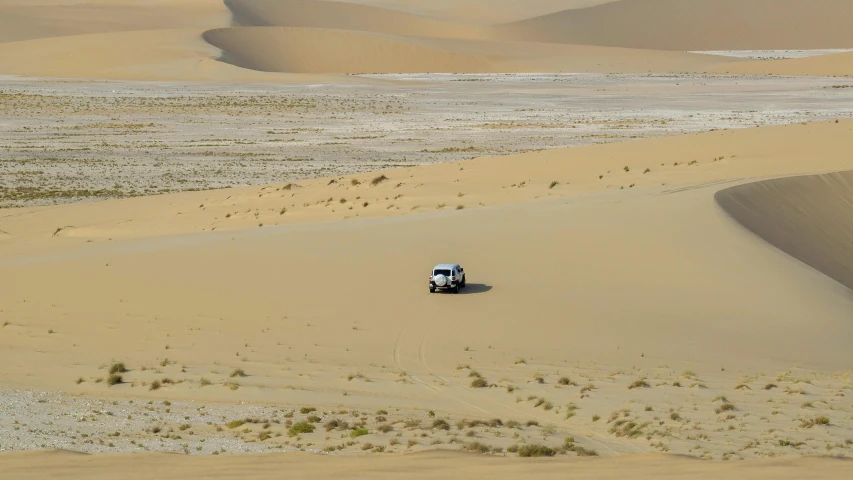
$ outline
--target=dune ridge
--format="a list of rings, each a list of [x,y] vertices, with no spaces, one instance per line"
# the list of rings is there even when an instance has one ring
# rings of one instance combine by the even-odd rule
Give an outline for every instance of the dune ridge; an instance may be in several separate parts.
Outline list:
[[[225,5],[231,10],[235,24],[241,26],[267,26],[315,28],[362,31],[420,37],[472,38],[485,38],[485,32],[475,25],[443,21],[416,14],[410,14],[389,9],[357,4],[320,0],[225,0]]]
[[[239,27],[210,30],[203,33],[204,40],[222,51],[221,60],[246,68],[268,72],[348,74],[367,73],[415,73],[432,72],[449,73],[592,72],[596,73],[697,72],[731,62],[728,58],[681,52],[646,51],[608,47],[415,37],[343,30],[291,27]]]
[[[853,3],[846,0],[814,0],[806,2],[798,0],[622,0],[586,8],[567,10],[504,25],[496,29],[496,36],[519,40],[555,43],[588,44],[660,50],[718,50],[847,48],[853,46],[853,31],[849,27],[849,18],[853,18]]]
[[[242,27],[207,31],[202,35],[207,42],[221,49],[223,53],[222,60],[249,69],[273,72],[308,73],[355,73],[486,72],[493,70],[492,62],[483,56],[434,47],[427,43],[383,34],[311,28],[285,27]]]
[[[853,170],[819,175],[790,177],[765,180],[724,189],[716,193],[715,199],[726,212],[747,228],[774,246],[853,290],[853,217],[849,216],[853,208]]]
[[[682,53],[686,50],[723,50],[737,48],[828,48],[853,46],[853,34],[844,19],[853,16],[853,4],[842,0],[818,0],[818,7],[793,0],[689,0],[541,0],[536,11],[563,10],[530,19],[495,26],[453,11],[484,7],[480,0],[469,0],[458,5],[443,4],[421,9],[409,1],[341,2],[322,0],[228,0],[222,3],[197,0],[161,0],[153,4],[91,0],[72,5],[62,0],[48,0],[35,6],[15,0],[1,0],[0,5],[0,73],[37,76],[155,80],[234,80],[291,81],[291,77],[257,74],[263,72],[294,74],[414,73],[535,73],[539,72],[610,73],[786,72],[808,75],[843,74],[849,70],[846,56],[798,63],[750,62],[738,69],[743,60]],[[518,18],[524,10],[505,1],[489,5],[497,16]],[[179,36],[175,31],[196,32]],[[205,49],[200,38],[209,41]]]

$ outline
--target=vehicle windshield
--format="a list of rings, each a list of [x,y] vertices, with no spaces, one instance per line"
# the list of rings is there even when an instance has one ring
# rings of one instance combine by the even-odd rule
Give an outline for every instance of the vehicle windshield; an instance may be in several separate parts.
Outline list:
[[[438,269],[440,270],[434,270],[433,276],[443,275],[448,277],[451,276],[451,271],[449,270],[442,270]]]

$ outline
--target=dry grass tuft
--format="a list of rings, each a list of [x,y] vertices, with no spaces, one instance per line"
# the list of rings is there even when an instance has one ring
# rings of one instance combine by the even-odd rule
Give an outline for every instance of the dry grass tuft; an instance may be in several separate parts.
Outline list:
[[[116,362],[111,365],[109,369],[109,373],[112,374],[120,373],[124,373],[128,371],[125,366],[126,365],[122,362]]]

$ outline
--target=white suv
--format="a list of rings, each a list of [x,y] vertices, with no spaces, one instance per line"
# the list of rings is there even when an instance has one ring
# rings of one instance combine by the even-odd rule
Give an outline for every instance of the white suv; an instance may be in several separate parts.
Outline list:
[[[463,268],[458,264],[438,264],[433,269],[429,278],[429,287],[430,293],[434,293],[438,289],[446,289],[459,294],[459,289],[466,287],[466,276]]]

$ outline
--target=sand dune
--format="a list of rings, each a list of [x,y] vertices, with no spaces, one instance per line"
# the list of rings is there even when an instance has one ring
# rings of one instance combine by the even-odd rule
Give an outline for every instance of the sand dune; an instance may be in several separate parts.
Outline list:
[[[290,80],[286,77],[262,76],[253,71],[308,74],[455,72],[459,73],[512,72],[590,72],[617,73],[735,71],[754,73],[767,65],[740,67],[730,59],[649,49],[676,50],[741,48],[832,47],[848,41],[846,25],[840,33],[832,24],[853,8],[846,2],[830,0],[822,8],[801,12],[802,2],[775,7],[755,18],[764,0],[752,0],[748,8],[730,0],[721,4],[696,0],[684,11],[684,2],[623,0],[617,2],[554,0],[537,4],[540,9],[569,8],[554,14],[500,26],[478,25],[457,20],[450,13],[483,7],[475,1],[456,5],[432,5],[446,14],[442,19],[431,17],[429,8],[421,12],[413,3],[381,2],[382,7],[320,0],[230,0],[216,5],[198,0],[168,0],[143,6],[130,2],[111,3],[92,0],[78,6],[55,0],[36,5],[7,0],[0,5],[0,25],[6,24],[0,39],[0,73],[22,75],[153,80]],[[773,65],[775,69],[844,72],[844,62],[814,59],[806,66]],[[495,15],[522,15],[517,4],[504,2],[489,6]],[[213,29],[202,33],[210,46],[198,42],[204,28],[225,26],[229,21],[242,27]],[[808,22],[802,25],[801,17],[822,25],[818,35]],[[799,23],[796,29],[785,23],[793,18]],[[223,65],[219,58],[239,67]],[[719,35],[720,30],[737,34]]]
[[[63,77],[105,79],[232,81],[289,81],[288,77],[244,69],[216,60],[221,52],[202,39],[203,30],[152,30],[80,35],[15,42],[0,43],[0,73],[40,77]]]
[[[204,33],[205,40],[223,51],[222,60],[245,68],[273,72],[302,73],[408,73],[431,72],[451,73],[554,72],[667,72],[702,71],[731,62],[728,58],[686,53],[643,51],[617,48],[492,41],[405,37],[363,32],[306,28],[262,27],[243,27],[211,30]]]
[[[452,23],[429,18],[422,15],[410,14],[388,9],[356,4],[344,3],[321,0],[226,0],[225,3],[232,12],[236,23],[243,26],[272,26],[317,28],[362,31],[399,35],[429,37],[472,38],[481,38],[486,35],[477,27],[462,23]]]
[[[511,479],[524,478],[535,472],[537,478],[562,479],[601,478],[605,480],[630,478],[705,480],[724,478],[739,479],[772,478],[782,480],[794,480],[806,477],[830,479],[848,478],[853,472],[851,461],[825,458],[714,463],[672,456],[624,457],[616,459],[523,461],[459,454],[424,454],[378,458],[332,457],[304,454],[253,455],[212,458],[202,458],[180,455],[148,454],[132,456],[87,456],[61,452],[33,454],[6,454],[0,457],[0,463],[10,480],[50,478],[80,478],[77,473],[84,470],[89,480],[121,478],[128,479],[148,479],[153,475],[165,479],[178,479],[214,476],[223,480],[244,478],[271,479],[281,478],[282,472],[299,471],[302,478],[315,479],[338,477],[397,479],[402,475],[415,479],[466,479],[486,476],[497,479]]]
[[[221,2],[200,0],[158,0],[154,2],[135,2],[131,0],[106,1],[102,0],[83,0],[79,1],[57,0],[41,0],[36,2],[24,0],[0,0],[0,42],[19,41],[50,37],[139,30],[174,29],[202,29],[228,26],[230,22],[230,13]]]
[[[483,25],[491,25],[522,20],[569,9],[589,7],[619,0],[528,0],[521,2],[514,0],[433,0],[426,2],[419,0],[342,0],[348,3],[355,3],[374,6],[430,16],[458,22]]]
[[[844,48],[853,46],[853,31],[849,27],[848,19],[853,17],[853,3],[846,0],[817,0],[805,2],[798,0],[622,0],[584,9],[568,10],[506,25],[497,30],[497,37],[544,42],[599,45],[646,49],[671,50],[803,49]]]
[[[716,200],[732,217],[776,247],[853,289],[853,250],[850,246],[853,238],[853,220],[849,215],[853,202],[853,171],[821,175],[784,178],[762,181],[725,189],[717,193]]]
[[[487,72],[493,69],[489,60],[484,57],[432,46],[428,43],[406,38],[361,32],[300,28],[266,27],[245,27],[241,28],[212,30],[205,32],[204,37],[209,43],[224,51],[223,60],[245,68],[274,72],[311,73],[406,73],[429,72]]]
[[[846,446],[851,406],[839,393],[848,388],[851,292],[838,282],[764,242],[728,216],[714,201],[716,191],[761,176],[850,168],[850,121],[702,134],[395,170],[377,174],[278,185],[17,210],[0,219],[7,236],[0,244],[0,289],[14,293],[0,299],[0,378],[10,387],[138,399],[313,406],[330,409],[427,411],[451,418],[533,419],[586,441],[604,454],[661,451],[694,454],[696,441],[684,438],[703,432],[702,454],[713,458],[826,451],[826,444]],[[429,295],[425,284],[430,264],[449,260],[465,264],[470,284],[464,295]],[[614,436],[608,417],[627,408],[648,436]],[[103,382],[104,368],[117,359],[130,366],[123,383],[110,387]],[[713,410],[721,395],[737,405],[734,425]],[[818,411],[830,416],[830,427],[799,426]],[[468,371],[473,369],[497,387],[473,389]],[[310,438],[320,449],[336,438],[319,431]],[[153,392],[147,385],[168,375],[169,384]],[[374,433],[365,440],[388,443],[389,435]],[[559,386],[560,376],[575,379],[578,385]],[[591,396],[578,393],[587,382],[595,386]],[[779,441],[803,441],[797,452]],[[636,379],[647,379],[648,387],[630,388]],[[525,398],[551,401],[548,410]],[[573,418],[564,414],[566,404],[580,412]],[[448,232],[461,232],[455,242],[444,241]],[[813,405],[800,407],[801,394]],[[243,369],[236,381],[228,372]]]
[[[844,52],[805,58],[767,61],[753,61],[715,67],[711,70],[722,73],[757,75],[799,75],[822,76],[843,76],[848,77],[853,76],[853,52]]]

